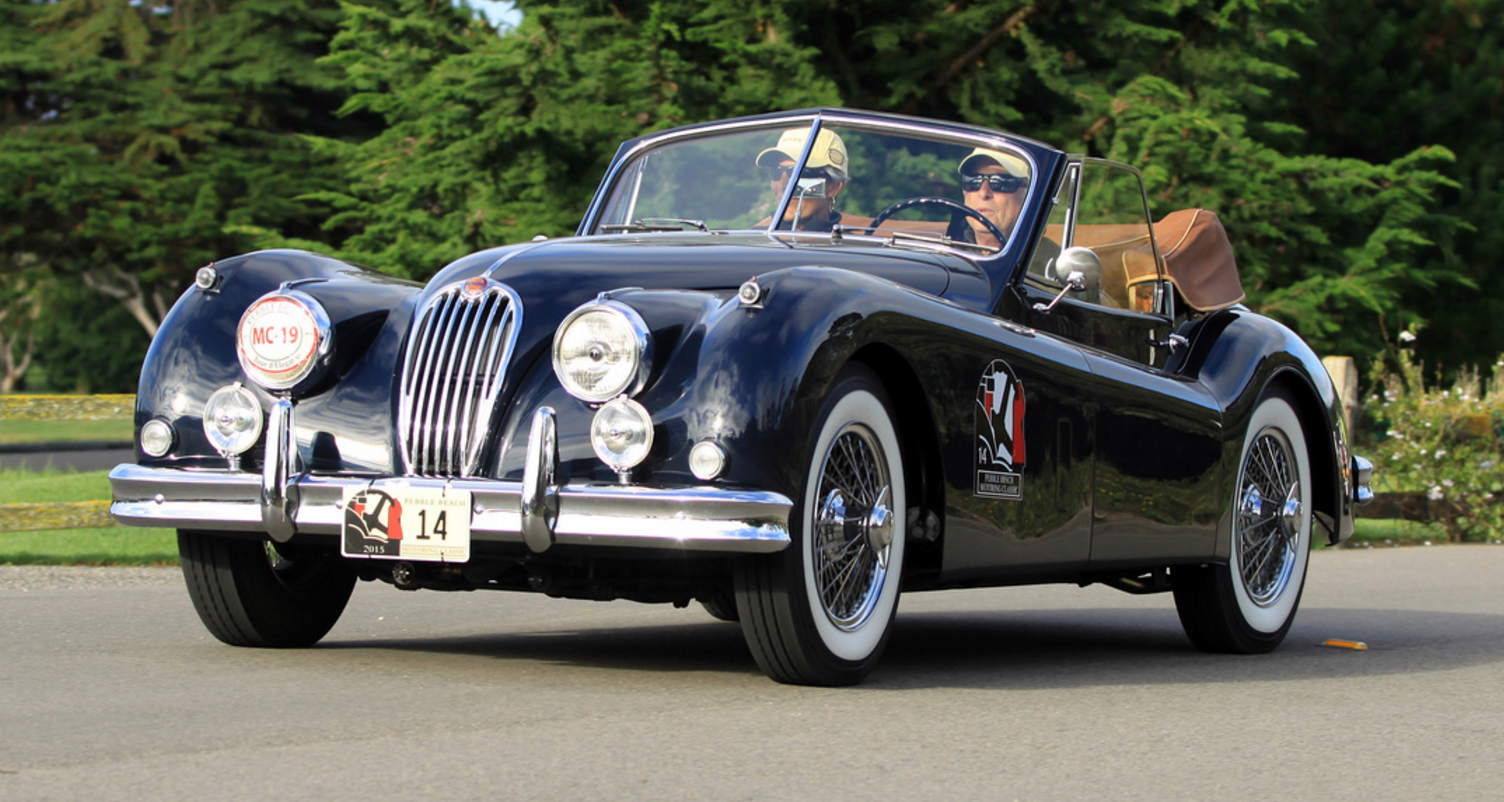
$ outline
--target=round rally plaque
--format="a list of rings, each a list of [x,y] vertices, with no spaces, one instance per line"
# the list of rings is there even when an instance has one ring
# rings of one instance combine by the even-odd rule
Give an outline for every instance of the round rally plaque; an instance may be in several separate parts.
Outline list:
[[[278,293],[263,297],[246,310],[239,325],[237,349],[242,367],[252,380],[269,389],[288,389],[301,382],[312,371],[321,355],[327,351],[328,325],[327,316],[317,301],[301,293]]]

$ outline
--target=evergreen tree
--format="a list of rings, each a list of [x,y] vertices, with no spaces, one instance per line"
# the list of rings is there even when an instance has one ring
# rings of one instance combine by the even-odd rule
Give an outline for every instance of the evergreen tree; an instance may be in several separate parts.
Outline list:
[[[1297,120],[1268,114],[1300,80],[1288,64],[1313,41],[1299,25],[1311,7],[1309,0],[1116,0],[799,2],[770,0],[748,4],[718,0],[593,3],[522,2],[523,23],[501,37],[456,12],[409,0],[391,14],[355,8],[330,57],[358,93],[346,108],[383,114],[389,127],[367,143],[338,149],[358,179],[351,191],[322,196],[343,209],[333,223],[359,229],[347,254],[418,278],[474,248],[572,230],[616,141],[684,122],[822,104],[890,110],[1002,127],[1091,154],[1117,158],[1142,167],[1155,213],[1199,205],[1216,209],[1229,224],[1252,305],[1293,325],[1325,352],[1365,353],[1382,345],[1385,319],[1407,320],[1406,299],[1455,279],[1452,271],[1414,268],[1419,254],[1456,228],[1456,220],[1433,209],[1451,153],[1443,148],[1412,147],[1375,162],[1309,152]]]
[[[378,136],[356,146],[324,142],[324,150],[349,165],[353,179],[351,189],[317,196],[341,210],[330,224],[358,228],[343,255],[404,275],[423,279],[448,261],[483,247],[573,232],[618,142],[649,132],[686,123],[840,100],[831,83],[816,73],[813,47],[791,45],[778,34],[785,18],[727,2],[661,2],[630,9],[608,3],[527,4],[521,26],[504,37],[459,10],[421,0],[405,0],[392,12],[354,6],[326,64],[342,69],[353,95],[344,110],[380,114],[388,125]]]
[[[300,135],[310,133],[333,137],[360,130],[364,117],[341,119],[333,114],[342,101],[335,72],[317,63],[343,14],[336,3],[296,0],[181,1],[166,5],[119,0],[59,0],[54,3],[0,0],[4,45],[0,77],[0,269],[14,270],[24,261],[115,298],[148,333],[201,264],[248,249],[270,231],[278,238],[338,238],[321,226],[325,214],[301,197],[340,184],[341,174],[331,160],[316,155]]]
[[[1490,365],[1504,349],[1504,272],[1496,267],[1504,248],[1504,90],[1504,0],[1377,0],[1322,0],[1300,22],[1316,46],[1292,51],[1287,64],[1302,76],[1287,92],[1270,98],[1270,111],[1308,131],[1304,143],[1310,152],[1387,163],[1433,143],[1456,153],[1456,162],[1443,170],[1453,183],[1439,193],[1437,213],[1463,221],[1463,226],[1432,225],[1426,234],[1435,246],[1411,250],[1406,268],[1428,276],[1455,276],[1458,280],[1406,292],[1386,315],[1385,328],[1391,339],[1419,318],[1428,324],[1415,346],[1426,363],[1450,373],[1466,365]],[[1410,185],[1418,179],[1404,171],[1391,177],[1395,188]]]

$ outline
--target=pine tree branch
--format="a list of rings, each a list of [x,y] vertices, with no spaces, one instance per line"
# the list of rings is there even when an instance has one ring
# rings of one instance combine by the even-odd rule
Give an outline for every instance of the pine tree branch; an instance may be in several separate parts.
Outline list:
[[[1026,6],[1014,12],[1001,24],[986,34],[964,53],[952,61],[943,73],[932,83],[928,94],[938,93],[980,60],[986,52],[1004,38],[1015,34],[1023,24],[1037,9],[1032,6]],[[899,109],[900,113],[915,114],[919,112],[920,97],[912,97]]]

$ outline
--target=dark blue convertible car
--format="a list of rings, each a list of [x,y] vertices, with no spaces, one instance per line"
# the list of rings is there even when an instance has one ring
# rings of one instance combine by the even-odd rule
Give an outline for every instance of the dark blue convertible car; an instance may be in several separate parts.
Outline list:
[[[1368,491],[1370,464],[1347,451],[1336,394],[1316,355],[1289,329],[1247,309],[1226,234],[1215,213],[1191,208],[1153,222],[1137,171],[984,128],[848,110],[818,109],[690,126],[622,144],[574,236],[501,247],[459,258],[422,286],[309,252],[265,250],[206,265],[163,322],[143,366],[136,411],[136,460],[112,471],[113,515],[123,524],[177,528],[188,591],[207,629],[229,645],[283,647],[313,645],[336,623],[358,579],[409,589],[529,591],[570,598],[690,604],[740,625],[757,665],[779,682],[833,685],[860,682],[880,659],[903,592],[1053,582],[1100,583],[1132,593],[1170,591],[1190,640],[1200,649],[1256,654],[1278,646],[1296,615],[1313,538],[1341,543]]]

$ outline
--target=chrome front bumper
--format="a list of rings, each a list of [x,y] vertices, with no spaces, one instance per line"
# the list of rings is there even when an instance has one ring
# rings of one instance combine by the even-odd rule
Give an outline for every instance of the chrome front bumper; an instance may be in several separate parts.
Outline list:
[[[540,409],[534,417],[524,482],[410,477],[354,477],[295,474],[289,468],[298,461],[291,433],[291,408],[272,409],[267,463],[262,473],[154,468],[122,463],[111,472],[112,515],[121,525],[258,532],[284,542],[296,534],[339,536],[343,528],[345,490],[392,486],[469,491],[472,504],[471,539],[480,542],[524,543],[540,553],[554,544],[661,548],[730,553],[771,553],[788,547],[791,500],[778,493],[703,487],[654,487],[595,483],[554,485],[556,437],[552,410]]]

